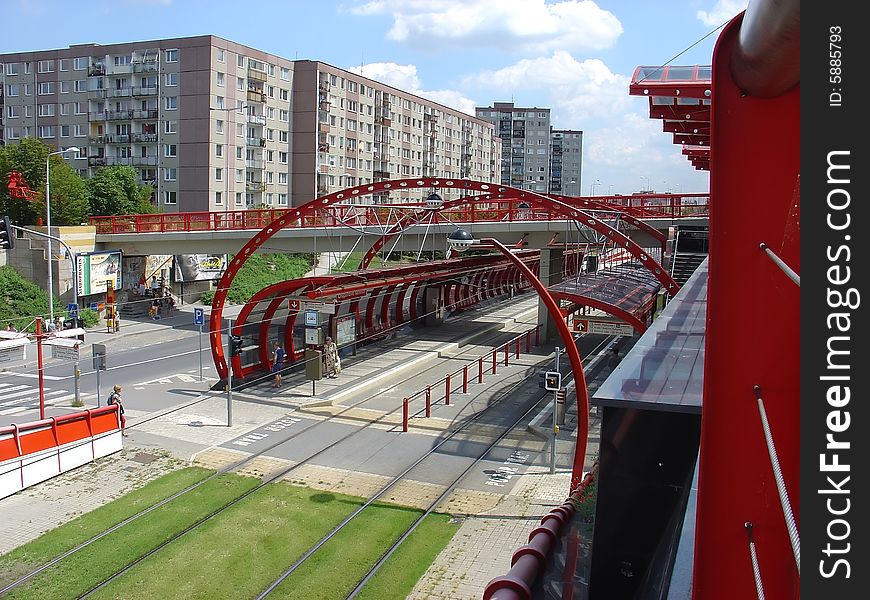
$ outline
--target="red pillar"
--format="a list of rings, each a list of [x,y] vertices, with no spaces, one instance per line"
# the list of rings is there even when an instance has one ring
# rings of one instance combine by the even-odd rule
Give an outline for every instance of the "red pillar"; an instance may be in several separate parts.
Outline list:
[[[39,396],[40,420],[45,419],[45,406],[44,383],[43,360],[43,346],[42,341],[43,337],[42,328],[42,317],[36,317],[36,335],[37,347],[38,369],[38,384]]]
[[[403,432],[408,432],[409,408],[409,400],[407,397],[403,399],[403,415],[402,422]]]
[[[445,405],[450,406],[450,395],[451,381],[451,377],[449,373],[445,378],[446,383],[445,388]]]

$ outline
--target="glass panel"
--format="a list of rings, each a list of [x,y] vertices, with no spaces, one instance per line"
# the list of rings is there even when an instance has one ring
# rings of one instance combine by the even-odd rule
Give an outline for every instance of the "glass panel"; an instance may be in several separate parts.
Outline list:
[[[699,66],[698,68],[697,81],[712,81],[712,66]]]
[[[681,97],[677,99],[677,104],[683,106],[696,106],[700,104],[700,99],[690,98]]]
[[[660,67],[640,67],[638,73],[638,77],[637,81],[657,81],[661,80],[663,73],[663,69]]]
[[[654,96],[652,99],[652,105],[674,105],[674,98],[669,96]]]
[[[690,66],[686,67],[680,66],[671,66],[668,70],[667,81],[672,81],[676,80],[685,81],[694,81],[694,74],[695,66]]]

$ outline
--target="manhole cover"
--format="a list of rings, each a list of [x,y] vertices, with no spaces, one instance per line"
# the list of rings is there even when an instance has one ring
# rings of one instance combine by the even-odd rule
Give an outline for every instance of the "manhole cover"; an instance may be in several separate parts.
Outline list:
[[[158,456],[148,453],[143,453],[139,452],[131,459],[134,461],[143,464],[149,464],[153,462],[158,459]]]

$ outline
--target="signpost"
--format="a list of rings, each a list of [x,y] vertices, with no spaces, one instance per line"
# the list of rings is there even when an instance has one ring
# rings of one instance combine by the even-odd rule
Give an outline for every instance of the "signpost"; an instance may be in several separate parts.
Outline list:
[[[204,308],[194,308],[193,316],[194,318],[194,325],[199,325],[199,377],[201,383],[203,380],[202,347],[202,337],[204,321]]]
[[[78,318],[78,304],[74,303],[69,303],[67,306],[67,311],[69,318],[74,319]]]
[[[93,367],[96,373],[96,384],[97,406],[99,409],[101,400],[100,391],[100,371],[107,369],[107,353],[105,344],[92,344],[92,353]]]
[[[635,334],[633,326],[625,322],[609,320],[599,320],[587,318],[579,319],[575,318],[573,322],[574,330],[578,332],[585,333],[606,335],[631,336]]]

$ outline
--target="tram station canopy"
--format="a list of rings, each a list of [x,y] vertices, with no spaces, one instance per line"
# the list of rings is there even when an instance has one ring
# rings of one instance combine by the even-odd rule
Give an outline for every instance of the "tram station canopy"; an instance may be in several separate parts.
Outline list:
[[[633,75],[629,87],[629,95],[644,96],[649,98],[650,118],[663,120],[663,132],[673,133],[673,142],[681,146],[683,154],[697,170],[710,170],[710,131],[712,66],[638,66]]]

